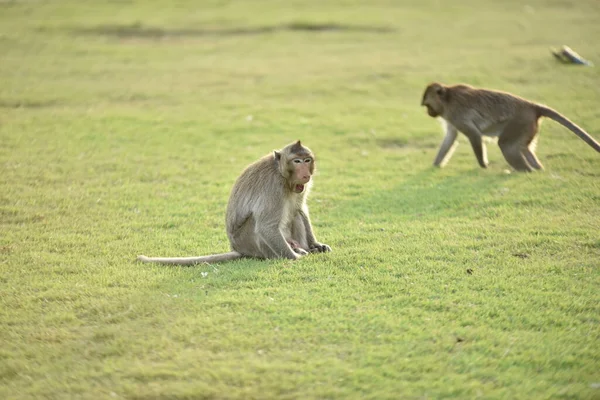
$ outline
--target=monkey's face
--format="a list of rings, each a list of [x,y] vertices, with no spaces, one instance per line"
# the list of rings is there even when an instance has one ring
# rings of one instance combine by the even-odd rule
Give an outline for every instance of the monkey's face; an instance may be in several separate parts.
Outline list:
[[[309,182],[314,171],[314,160],[311,155],[299,156],[296,155],[288,161],[288,168],[290,172],[290,183],[292,190],[296,193],[302,193],[305,189],[305,185]]]
[[[436,112],[434,108],[433,107],[429,105],[424,105],[426,106],[428,115],[435,118],[436,116],[437,118],[440,114],[441,113]]]
[[[428,115],[435,118],[443,114],[443,98],[444,90],[442,86],[438,84],[430,84],[426,89],[423,95],[421,105],[426,107]]]
[[[274,157],[278,164],[279,171],[284,178],[287,186],[292,192],[301,193],[305,191],[305,186],[309,183],[315,168],[315,163],[313,153],[306,147],[302,145],[300,140],[287,146],[279,151],[274,151]]]

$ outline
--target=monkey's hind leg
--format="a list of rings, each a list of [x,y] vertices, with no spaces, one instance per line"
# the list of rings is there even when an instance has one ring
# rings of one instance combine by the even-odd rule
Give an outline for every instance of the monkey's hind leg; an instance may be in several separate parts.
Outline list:
[[[529,148],[525,148],[524,153],[524,155],[529,165],[535,169],[539,170],[543,170],[544,168],[540,161],[539,160],[536,156]]]
[[[306,251],[309,251],[309,246],[304,221],[301,216],[302,215],[297,214],[292,222],[291,231],[291,240],[297,243],[298,247]]]
[[[261,226],[260,223],[255,233],[257,247],[261,254],[261,258],[269,259],[284,258],[295,260],[304,254],[293,250],[292,246],[282,234],[278,227]]]
[[[515,170],[523,172],[530,172],[534,170],[528,161],[527,154],[529,153],[534,154],[527,148],[535,136],[537,124],[533,125],[519,121],[511,121],[500,135],[498,140],[498,144],[506,160]]]
[[[526,159],[529,164],[530,165],[535,169],[539,170],[543,170],[544,168],[543,166],[535,154],[535,150],[537,145],[538,136],[536,135],[529,144],[527,148],[525,148],[524,153]]]
[[[498,143],[504,156],[507,162],[516,170],[522,172],[530,172],[534,170],[528,163],[524,154],[524,149],[519,144],[513,143]]]

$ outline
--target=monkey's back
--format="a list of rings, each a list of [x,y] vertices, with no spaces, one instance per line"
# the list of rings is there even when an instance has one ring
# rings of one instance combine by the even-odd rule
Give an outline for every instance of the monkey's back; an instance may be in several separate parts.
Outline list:
[[[503,120],[511,118],[524,108],[523,106],[536,106],[536,104],[528,100],[510,93],[495,90],[475,88],[467,85],[456,85],[451,87],[451,98],[450,102],[456,107],[474,108],[483,115],[489,115],[493,114],[497,119]]]
[[[247,166],[236,181],[231,191],[226,214],[226,231],[233,249],[242,252],[234,246],[239,240],[240,236],[245,236],[245,233],[251,233],[254,229],[254,214],[263,212],[280,207],[279,201],[283,196],[283,178],[278,170],[272,153]]]

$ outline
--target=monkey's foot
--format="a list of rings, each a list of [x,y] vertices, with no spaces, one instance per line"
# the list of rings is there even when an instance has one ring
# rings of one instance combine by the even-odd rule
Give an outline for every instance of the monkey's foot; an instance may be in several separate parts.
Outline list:
[[[311,246],[309,251],[312,253],[325,252],[332,252],[331,247],[325,244],[318,243],[316,243],[312,245]]]

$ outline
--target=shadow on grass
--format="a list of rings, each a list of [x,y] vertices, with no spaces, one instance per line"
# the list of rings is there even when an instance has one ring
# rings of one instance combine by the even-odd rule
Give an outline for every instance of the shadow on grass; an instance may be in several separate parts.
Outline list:
[[[0,109],[8,109],[31,108],[44,108],[56,106],[59,104],[55,101],[38,101],[16,100],[4,100],[0,99]]]
[[[361,214],[373,216],[380,212],[384,216],[392,213],[404,218],[433,219],[444,218],[461,215],[472,215],[475,208],[482,207],[482,201],[490,207],[494,207],[503,202],[504,193],[502,187],[504,182],[516,178],[510,175],[491,174],[475,169],[459,174],[461,175],[441,177],[445,172],[433,167],[422,170],[400,182],[394,189],[383,191],[376,191],[370,194],[362,195],[357,200],[345,202],[336,207],[336,213],[355,215],[357,210],[361,210]],[[401,144],[391,143],[393,147]],[[385,142],[384,146],[391,145]]]
[[[392,32],[393,29],[385,27],[351,25],[328,23],[323,24],[315,23],[294,22],[294,23],[270,26],[242,27],[220,28],[202,28],[168,29],[148,26],[138,23],[127,25],[104,25],[93,27],[81,27],[70,29],[72,33],[80,35],[91,35],[108,36],[122,38],[145,39],[158,39],[172,37],[191,37],[214,36],[237,36],[267,34],[287,31],[298,32],[351,32],[384,33]]]

